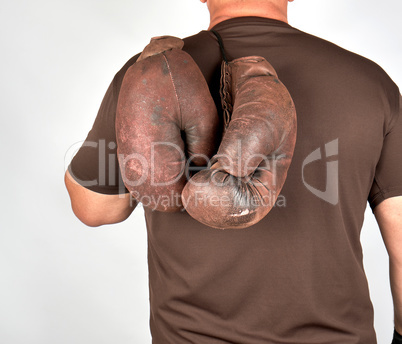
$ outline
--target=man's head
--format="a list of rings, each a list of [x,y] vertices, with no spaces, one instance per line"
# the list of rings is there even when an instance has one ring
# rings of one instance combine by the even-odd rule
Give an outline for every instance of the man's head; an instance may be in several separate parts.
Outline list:
[[[280,20],[286,22],[287,22],[287,3],[294,0],[199,0],[203,3],[207,4],[210,14],[210,28],[222,21],[235,17],[254,16],[262,17]]]

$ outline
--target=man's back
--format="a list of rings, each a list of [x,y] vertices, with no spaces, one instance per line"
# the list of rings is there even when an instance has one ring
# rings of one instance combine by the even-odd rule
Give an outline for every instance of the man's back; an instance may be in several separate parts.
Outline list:
[[[151,304],[151,330],[154,344],[171,343],[245,343],[249,344],[276,343],[316,343],[371,344],[376,342],[373,326],[373,313],[362,262],[362,252],[359,238],[367,199],[373,208],[386,197],[402,194],[400,179],[402,168],[400,160],[393,156],[402,144],[402,122],[398,121],[399,105],[399,90],[384,72],[372,62],[329,43],[301,32],[281,21],[253,17],[233,18],[213,27],[222,37],[228,59],[252,55],[261,55],[271,63],[292,96],[297,110],[298,134],[294,156],[284,187],[275,207],[261,222],[247,229],[222,231],[209,228],[197,222],[186,213],[161,213],[145,208],[148,233],[150,300]],[[221,54],[215,35],[207,30],[186,39],[184,48],[198,63],[208,83],[217,106],[220,111],[219,85]],[[136,61],[134,57],[117,75],[105,99],[98,126],[109,127],[107,137],[113,137],[115,105],[123,76],[128,67]],[[80,178],[80,154],[71,164],[71,171]]]

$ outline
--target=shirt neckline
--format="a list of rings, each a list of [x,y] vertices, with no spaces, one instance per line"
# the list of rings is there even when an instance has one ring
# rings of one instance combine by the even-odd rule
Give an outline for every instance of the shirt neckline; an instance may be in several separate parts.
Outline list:
[[[242,17],[237,17],[228,19],[221,22],[217,24],[207,31],[229,28],[240,24],[255,25],[260,25],[279,26],[283,27],[292,28],[292,26],[285,22],[275,19],[263,17],[253,16],[246,16]]]

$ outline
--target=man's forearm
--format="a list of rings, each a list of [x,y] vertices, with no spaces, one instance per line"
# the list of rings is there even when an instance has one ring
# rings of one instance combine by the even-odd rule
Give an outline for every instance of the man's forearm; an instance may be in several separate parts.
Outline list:
[[[398,333],[402,334],[402,249],[402,196],[395,197],[389,198],[382,202],[375,208],[374,213],[380,228],[389,257],[390,267],[390,282],[394,306],[394,314],[395,328]]]
[[[390,281],[392,294],[393,298],[394,308],[394,314],[395,328],[398,333],[402,334],[402,262],[395,261],[390,257]]]

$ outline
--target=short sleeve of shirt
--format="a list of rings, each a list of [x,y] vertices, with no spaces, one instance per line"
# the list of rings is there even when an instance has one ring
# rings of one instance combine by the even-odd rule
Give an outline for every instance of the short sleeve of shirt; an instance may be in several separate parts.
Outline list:
[[[377,165],[373,184],[370,191],[368,199],[371,208],[374,212],[374,208],[384,200],[391,197],[402,196],[402,98],[400,94],[399,99],[399,110],[396,110],[396,114],[393,119],[393,122],[389,131],[385,136],[380,158]]]
[[[92,128],[83,144],[74,157],[69,165],[68,170],[72,177],[81,185],[94,192],[111,195],[129,193],[123,182],[118,162],[115,127],[116,111],[119,93],[124,76],[129,67],[135,63],[139,55],[138,53],[126,62],[126,63],[114,77],[105,94]]]
[[[116,90],[116,77],[110,85],[106,92],[94,123],[85,141],[77,153],[72,160],[68,168],[69,172],[74,179],[81,185],[92,191],[104,194],[119,194],[128,192],[123,183],[118,163],[115,127],[116,110],[118,93]]]

